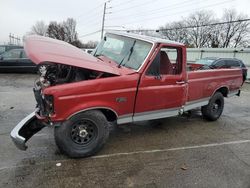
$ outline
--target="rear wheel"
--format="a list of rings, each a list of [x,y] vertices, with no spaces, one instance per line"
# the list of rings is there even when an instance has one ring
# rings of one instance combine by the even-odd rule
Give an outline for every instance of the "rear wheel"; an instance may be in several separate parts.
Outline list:
[[[92,110],[94,111],[89,111],[78,114],[74,116],[57,127],[55,127],[55,140],[57,145],[61,152],[69,156],[74,158],[85,157],[92,155],[99,151],[105,143],[109,135],[109,126],[108,122],[102,112],[96,110]]]
[[[208,105],[204,106],[201,108],[202,114],[204,118],[210,121],[214,121],[218,119],[221,115],[223,111],[224,107],[224,98],[221,92],[216,92],[209,101]]]
[[[243,81],[242,86],[246,80],[246,75],[243,75]]]

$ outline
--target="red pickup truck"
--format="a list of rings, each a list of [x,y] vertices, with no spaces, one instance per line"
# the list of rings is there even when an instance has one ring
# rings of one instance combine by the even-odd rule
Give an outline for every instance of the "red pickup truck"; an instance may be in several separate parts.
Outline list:
[[[27,148],[26,141],[45,126],[54,126],[54,132],[56,144],[62,152],[71,157],[84,157],[92,155],[100,150],[109,136],[109,125],[111,121],[120,124],[163,118],[180,115],[185,111],[200,107],[204,118],[211,121],[217,120],[222,113],[224,105],[224,97],[240,95],[240,88],[243,83],[241,69],[194,70],[187,72],[186,63],[186,48],[183,44],[157,38],[127,33],[107,33],[95,50],[91,55],[64,42],[44,37],[32,36],[27,38],[25,44],[25,50],[28,56],[39,68],[39,77],[33,89],[37,104],[35,111],[23,119],[11,132],[11,137],[18,148],[23,150]]]

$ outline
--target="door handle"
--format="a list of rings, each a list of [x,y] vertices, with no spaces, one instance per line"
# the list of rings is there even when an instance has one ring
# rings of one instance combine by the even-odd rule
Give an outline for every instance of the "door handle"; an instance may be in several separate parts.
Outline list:
[[[176,81],[176,84],[181,85],[185,84],[187,82],[183,81]]]
[[[156,76],[155,77],[156,80],[161,80],[162,78],[162,76],[160,75],[158,75]]]

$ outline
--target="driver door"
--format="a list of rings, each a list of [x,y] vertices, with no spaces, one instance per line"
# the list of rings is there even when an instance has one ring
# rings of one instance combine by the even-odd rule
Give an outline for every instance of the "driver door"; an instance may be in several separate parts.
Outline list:
[[[179,47],[179,48],[169,46],[161,46],[156,54],[154,59],[147,68],[146,72],[142,75],[138,90],[136,101],[134,117],[134,121],[139,121],[162,118],[177,115],[184,104],[187,96],[186,91],[187,91],[186,72],[184,64],[183,48]]]

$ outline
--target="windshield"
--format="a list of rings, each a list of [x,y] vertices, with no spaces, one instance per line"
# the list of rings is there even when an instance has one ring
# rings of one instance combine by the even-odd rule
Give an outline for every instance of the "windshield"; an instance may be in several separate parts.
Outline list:
[[[148,42],[143,41],[131,38],[112,34],[107,34],[98,46],[95,52],[94,51],[94,56],[105,56],[111,59],[119,65],[134,69],[136,70],[139,69],[142,64],[147,56],[149,52],[152,47],[152,44]]]
[[[196,61],[196,64],[200,64],[209,66],[216,60],[214,59],[200,59]]]

